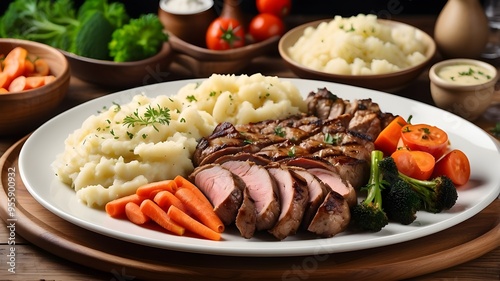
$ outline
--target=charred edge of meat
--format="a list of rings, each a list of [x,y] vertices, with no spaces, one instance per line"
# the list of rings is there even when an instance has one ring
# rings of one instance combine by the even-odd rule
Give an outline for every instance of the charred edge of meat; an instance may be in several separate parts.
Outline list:
[[[325,198],[323,202],[318,209],[314,217],[308,227],[307,230],[321,237],[332,237],[337,234],[343,232],[347,227],[350,221],[350,209],[346,201],[343,196],[332,190]]]

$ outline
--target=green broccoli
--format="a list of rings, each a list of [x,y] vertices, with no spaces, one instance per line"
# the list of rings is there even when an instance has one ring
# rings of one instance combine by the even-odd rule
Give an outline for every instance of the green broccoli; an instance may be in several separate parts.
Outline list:
[[[411,224],[416,218],[416,213],[421,207],[421,203],[420,198],[416,192],[412,189],[406,181],[398,180],[392,184],[388,186],[384,189],[382,194],[383,200],[383,208],[390,220],[405,225]]]
[[[397,167],[392,157],[387,157],[379,162],[379,168],[382,172],[384,179],[394,186],[402,185],[406,185],[412,189],[419,197],[421,201],[421,209],[428,212],[437,213],[449,209],[454,206],[458,197],[458,194],[455,186],[451,180],[445,176],[439,176],[429,180],[418,180],[405,175],[398,171]]]
[[[125,5],[120,2],[108,2],[108,0],[86,0],[79,8],[77,14],[77,18],[80,22],[84,22],[87,18],[92,16],[95,12],[102,12],[104,16],[115,29],[119,28],[126,24],[130,19],[126,11]]]
[[[383,158],[383,152],[374,149],[371,154],[371,161],[370,176],[367,185],[362,188],[367,191],[367,195],[365,199],[351,209],[351,221],[353,225],[363,230],[375,232],[379,231],[388,224],[388,218],[382,207],[382,190],[384,189],[385,181],[383,181],[378,164]]]
[[[136,19],[131,19],[129,23],[118,29],[113,32],[111,41],[109,45],[110,54],[113,58],[115,62],[133,61],[147,58],[157,54],[162,47],[163,43],[168,40],[168,36],[163,31],[163,26],[158,18],[155,14],[145,14]]]

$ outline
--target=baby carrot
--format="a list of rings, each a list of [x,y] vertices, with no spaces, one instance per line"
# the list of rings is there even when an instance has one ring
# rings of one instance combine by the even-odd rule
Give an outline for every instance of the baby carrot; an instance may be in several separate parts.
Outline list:
[[[180,225],[193,233],[194,233],[208,239],[217,241],[221,239],[221,234],[211,229],[188,215],[184,212],[172,204],[168,210],[167,214],[172,220],[176,222]]]
[[[119,217],[124,214],[125,214],[125,207],[127,203],[132,202],[138,205],[142,204],[140,203],[146,198],[136,195],[138,194],[132,194],[127,196],[115,199],[109,202],[105,205],[105,209],[108,214],[112,217]]]
[[[34,61],[34,69],[35,75],[40,76],[45,76],[49,75],[50,71],[50,68],[46,60],[42,59],[43,58],[39,58]]]
[[[133,202],[128,202],[125,206],[125,212],[128,219],[132,222],[136,224],[141,225],[145,223],[151,219],[143,213],[140,209],[139,205]]]
[[[166,190],[172,192],[175,187],[175,182],[172,180],[165,180],[161,181],[153,182],[140,186],[136,191],[136,194],[142,197],[153,199],[156,194],[161,191]]]
[[[185,228],[179,225],[173,221],[171,219],[163,209],[162,209],[155,203],[151,199],[146,199],[140,204],[140,209],[143,213],[165,229],[177,235],[183,235],[185,232]]]
[[[208,227],[213,230],[220,233],[224,231],[224,225],[220,219],[216,214],[213,209],[211,205],[207,206],[207,204],[202,202],[202,200],[197,196],[188,188],[180,188],[175,192],[175,196],[181,201],[188,211],[192,214]]]
[[[162,209],[167,210],[168,210],[171,205],[176,206],[176,207],[184,212],[186,212],[186,210],[184,206],[180,200],[172,193],[170,191],[164,190],[159,192],[154,196],[154,197],[153,201],[159,205]]]
[[[206,196],[201,192],[201,190],[188,180],[185,178],[181,176],[175,176],[174,180],[177,186],[177,190],[179,188],[186,188],[190,190],[195,196],[199,198],[202,203],[208,207],[213,208],[212,204],[210,202]]]

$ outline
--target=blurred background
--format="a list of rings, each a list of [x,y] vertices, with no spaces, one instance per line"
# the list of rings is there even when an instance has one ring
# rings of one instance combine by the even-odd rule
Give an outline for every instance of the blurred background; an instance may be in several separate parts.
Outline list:
[[[329,16],[337,15],[348,16],[355,15],[359,13],[372,13],[377,15],[382,18],[390,18],[391,16],[415,14],[438,14],[441,10],[447,0],[373,0],[369,1],[363,0],[335,1],[321,0],[292,0],[292,14],[313,14]],[[126,0],[121,2],[126,4],[129,14],[133,16],[151,12],[156,13],[158,8],[159,0]],[[240,0],[244,11],[251,13],[256,13],[255,0]],[[12,0],[0,0],[0,12],[3,13]],[[216,9],[222,7],[223,0],[214,0]],[[80,5],[84,0],[75,0],[75,5]]]

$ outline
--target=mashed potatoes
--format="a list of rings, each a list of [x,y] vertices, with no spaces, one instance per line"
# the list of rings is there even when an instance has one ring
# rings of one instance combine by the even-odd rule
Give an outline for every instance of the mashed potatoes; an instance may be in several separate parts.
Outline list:
[[[53,169],[60,180],[74,188],[79,199],[89,206],[101,207],[111,200],[134,193],[138,186],[154,181],[173,178],[178,175],[187,176],[193,169],[191,158],[199,138],[210,134],[218,123],[225,121],[240,124],[284,117],[301,112],[306,111],[306,104],[297,88],[290,83],[277,78],[257,74],[250,76],[214,75],[200,83],[187,84],[174,96],[149,97],[145,95],[137,95],[127,104],[115,104],[105,111],[87,118],[79,129],[70,134],[66,140],[64,150],[53,163]],[[161,119],[147,118],[151,115],[161,117],[170,116],[162,123],[153,121]]]
[[[379,23],[375,15],[360,15],[354,17],[344,18],[338,15],[331,21],[322,23],[316,28],[308,27],[299,39],[289,50],[291,58],[301,64],[312,69],[328,73],[348,75],[364,75],[388,73],[416,65],[424,61],[426,48],[417,35],[417,29],[409,26],[394,28]]]

